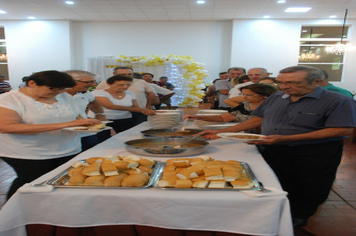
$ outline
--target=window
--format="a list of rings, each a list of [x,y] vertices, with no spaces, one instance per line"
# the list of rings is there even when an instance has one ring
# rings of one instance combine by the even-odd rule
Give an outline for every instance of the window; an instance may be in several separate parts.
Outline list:
[[[348,27],[345,27],[344,30],[340,27],[325,27],[303,26],[301,32],[300,44],[299,59],[299,65],[304,65],[314,67],[325,70],[329,73],[329,81],[341,81],[344,62],[344,54],[335,54],[327,53],[326,50],[328,47],[335,46],[341,44],[341,36],[343,45],[348,42],[347,36],[348,32]]]
[[[1,75],[5,75],[6,79],[9,79],[8,73],[7,60],[7,55],[6,46],[5,37],[4,28],[1,28],[0,26],[0,73]]]

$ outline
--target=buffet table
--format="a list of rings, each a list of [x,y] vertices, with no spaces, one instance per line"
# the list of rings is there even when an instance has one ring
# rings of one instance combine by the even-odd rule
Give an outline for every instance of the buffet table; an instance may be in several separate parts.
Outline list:
[[[238,191],[208,190],[165,190],[156,188],[140,189],[104,189],[56,188],[50,193],[16,193],[4,206],[0,213],[0,236],[6,235],[23,236],[27,235],[26,225],[36,224],[60,226],[69,228],[103,226],[123,226],[158,227],[164,229],[170,229],[221,232],[252,235],[277,235],[286,236],[293,235],[288,198],[283,195],[275,195],[260,197],[252,197]],[[258,152],[255,146],[224,139],[210,140],[209,145],[204,154],[219,160],[236,160],[248,163],[258,179],[266,186],[281,188],[274,174]],[[146,122],[129,130],[114,136],[106,141],[80,154],[73,159],[77,160],[86,159],[92,157],[101,157],[109,155],[125,155],[130,154],[125,150],[124,141],[141,138],[140,131],[150,128]],[[53,177],[70,166],[74,160],[67,163],[41,177],[33,182],[38,183]],[[169,158],[150,157],[161,162]]]

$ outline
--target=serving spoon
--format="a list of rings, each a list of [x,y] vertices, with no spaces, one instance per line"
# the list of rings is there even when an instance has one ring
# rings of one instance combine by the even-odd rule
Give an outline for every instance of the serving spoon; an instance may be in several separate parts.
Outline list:
[[[198,134],[200,135],[194,136],[192,137],[186,140],[185,140],[181,143],[177,145],[173,146],[167,145],[163,145],[162,148],[176,148],[174,149],[182,148],[182,144],[183,145],[192,141],[200,137],[202,134]]]

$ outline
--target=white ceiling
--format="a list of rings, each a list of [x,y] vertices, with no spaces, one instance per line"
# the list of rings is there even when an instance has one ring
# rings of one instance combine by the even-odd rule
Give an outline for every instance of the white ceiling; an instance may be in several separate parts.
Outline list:
[[[201,5],[196,4],[196,0],[72,0],[76,3],[73,5],[64,4],[65,0],[0,0],[0,10],[6,11],[8,14],[0,14],[0,20],[26,20],[30,16],[36,17],[36,19],[45,20],[62,20],[85,21],[156,21],[213,20],[250,19],[259,19],[268,14],[272,19],[279,18],[289,19],[293,18],[304,19],[316,19],[314,18],[328,19],[330,15],[336,15],[339,20],[344,17],[345,9],[349,9],[348,18],[356,18],[356,0],[288,0],[283,4],[278,4],[276,0],[206,0],[206,4]],[[285,13],[284,10],[289,7],[311,7],[311,11],[304,13]]]

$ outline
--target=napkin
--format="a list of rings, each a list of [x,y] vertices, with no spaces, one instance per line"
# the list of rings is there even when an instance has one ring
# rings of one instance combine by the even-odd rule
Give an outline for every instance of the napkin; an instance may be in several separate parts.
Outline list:
[[[264,192],[256,190],[247,190],[239,191],[249,196],[254,197],[267,197],[284,196],[288,194],[288,193],[280,189],[279,189],[272,187],[264,187],[267,189],[272,191],[270,192]]]
[[[51,185],[45,185],[37,187],[30,185],[32,184],[27,183],[26,184],[19,188],[18,191],[22,193],[33,193],[46,192],[50,192],[52,191],[54,187]]]

